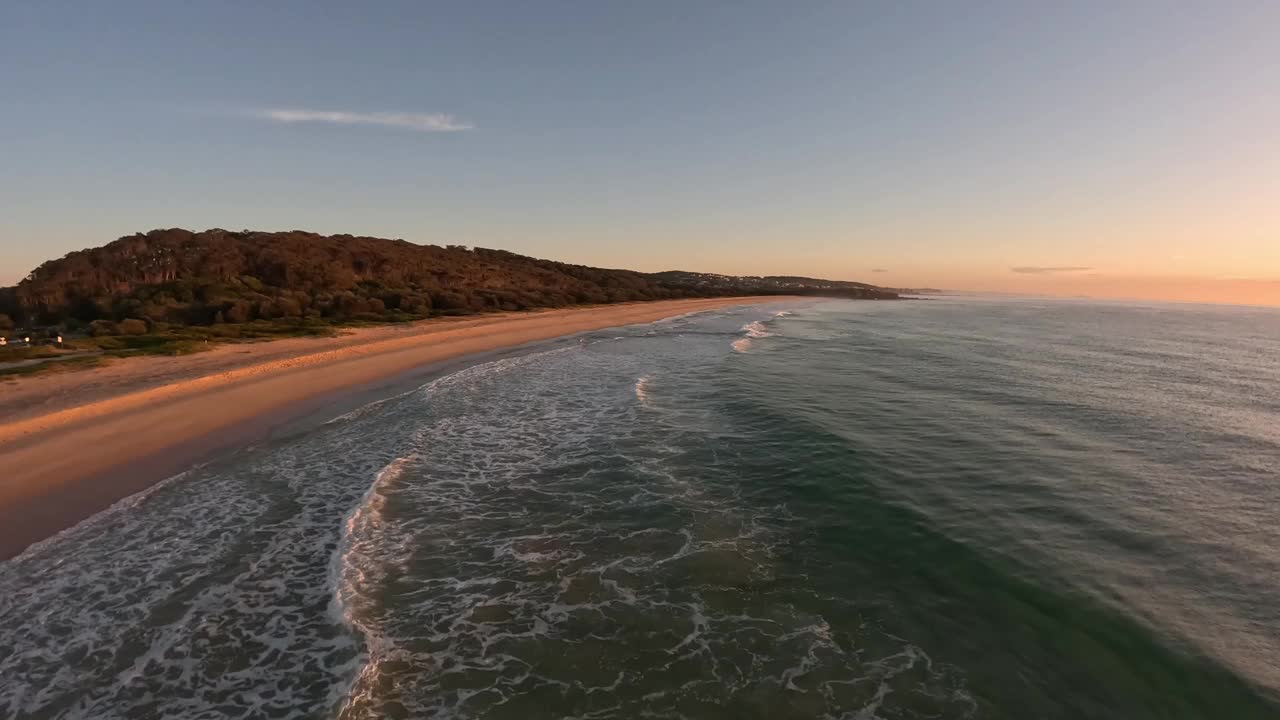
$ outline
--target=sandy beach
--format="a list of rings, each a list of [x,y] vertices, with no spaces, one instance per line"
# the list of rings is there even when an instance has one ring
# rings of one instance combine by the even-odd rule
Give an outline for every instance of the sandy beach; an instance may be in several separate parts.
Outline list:
[[[86,371],[33,377],[4,385],[0,398],[0,456],[4,469],[0,483],[0,558],[12,557],[26,546],[74,524],[117,501],[214,454],[253,442],[300,417],[338,412],[342,405],[334,399],[363,390],[368,401],[380,384],[410,372],[426,372],[475,355],[582,332],[645,322],[720,307],[766,301],[771,298],[718,298],[630,304],[425,321],[409,325],[357,329],[332,338],[300,338],[248,344],[225,345],[191,356],[134,358]]]

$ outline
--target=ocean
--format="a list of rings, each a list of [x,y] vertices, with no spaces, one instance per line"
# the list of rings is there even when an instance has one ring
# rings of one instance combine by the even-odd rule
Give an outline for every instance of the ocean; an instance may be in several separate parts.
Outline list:
[[[262,443],[168,480],[0,565],[0,716],[7,718],[682,718],[1280,718],[1280,311],[1271,309],[941,297],[909,302],[792,301],[720,310],[559,340],[446,375],[308,430]]]

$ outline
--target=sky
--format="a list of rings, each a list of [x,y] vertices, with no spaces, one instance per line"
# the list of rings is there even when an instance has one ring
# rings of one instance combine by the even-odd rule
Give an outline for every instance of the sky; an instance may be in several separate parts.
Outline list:
[[[44,260],[155,227],[304,230],[500,248],[564,261],[643,270],[683,269],[741,274],[798,274],[912,287],[1280,305],[1280,2],[822,2],[206,2],[50,2],[0,4],[0,283],[14,283]]]

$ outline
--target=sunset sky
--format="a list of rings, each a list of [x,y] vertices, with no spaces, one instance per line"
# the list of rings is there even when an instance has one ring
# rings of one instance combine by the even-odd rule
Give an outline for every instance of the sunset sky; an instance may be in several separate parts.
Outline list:
[[[504,248],[543,257],[607,266],[823,276],[899,286],[1280,305],[1280,2],[773,2],[165,3],[8,3],[0,13],[0,283],[14,283],[41,261],[152,227],[305,229]]]

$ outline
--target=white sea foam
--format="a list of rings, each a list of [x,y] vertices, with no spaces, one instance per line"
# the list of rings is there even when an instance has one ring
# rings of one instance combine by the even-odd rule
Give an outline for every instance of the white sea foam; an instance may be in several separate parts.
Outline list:
[[[376,549],[371,546],[385,520],[384,510],[386,502],[384,488],[398,479],[409,458],[397,458],[380,471],[360,501],[343,520],[340,539],[330,565],[329,583],[332,593],[331,612],[336,619],[361,637],[365,648],[358,662],[360,667],[346,688],[336,687],[330,703],[341,702],[340,716],[349,708],[365,700],[370,687],[376,682],[379,664],[389,653],[389,645],[364,619],[372,598],[361,594],[365,590],[366,572],[370,565],[377,562]]]
[[[237,466],[197,469],[163,482],[28,550],[0,567],[0,634],[14,639],[0,656],[0,716],[46,715],[52,706],[66,707],[59,718],[108,718],[132,716],[163,698],[167,715],[198,716],[216,708],[225,717],[309,717],[335,699],[335,694],[317,696],[318,688],[341,688],[367,664],[349,628],[361,631],[367,653],[372,639],[348,612],[359,598],[337,585],[337,576],[358,573],[349,539],[352,529],[371,527],[379,514],[379,491],[392,481],[403,440],[413,427],[410,417],[441,387],[462,386],[580,348],[574,346],[483,364],[365,407],[287,446],[242,454]],[[231,657],[252,658],[247,667]],[[333,612],[316,614],[328,604]]]
[[[736,471],[717,460],[724,426],[706,407],[678,405],[689,394],[687,355],[638,354],[610,342],[580,344],[475,366],[358,411],[282,447],[264,448],[232,467],[204,469],[159,488],[126,512],[108,513],[83,528],[25,554],[0,574],[0,631],[14,640],[11,654],[0,657],[0,717],[121,718],[151,714],[180,717],[374,718],[396,713],[426,718],[479,716],[507,703],[552,702],[584,709],[579,717],[675,716],[690,693],[724,699],[748,693],[767,702],[805,693],[832,713],[866,706],[870,687],[934,689],[946,680],[922,664],[883,659],[886,670],[832,639],[840,620],[797,609],[780,591],[778,554],[795,519],[781,507],[755,507],[736,496]],[[724,321],[716,331],[678,339],[723,354]],[[669,398],[672,410],[637,423],[634,404]]]
[[[681,464],[699,441],[675,415],[661,423],[638,423],[613,392],[627,383],[640,401],[653,374],[630,369],[625,356],[602,352],[559,356],[514,372],[441,385],[427,399],[433,413],[414,432],[411,461],[397,467],[400,480],[378,485],[394,497],[395,517],[352,527],[353,545],[370,548],[358,562],[362,596],[376,597],[381,607],[361,630],[394,659],[360,675],[341,718],[374,718],[393,711],[424,718],[472,717],[542,699],[559,707],[591,707],[590,713],[565,717],[677,716],[680,698],[695,693],[726,698],[735,693],[809,693],[824,699],[826,678],[878,678],[876,669],[835,643],[827,619],[779,604],[758,603],[774,586],[785,508],[748,508],[718,487],[714,463],[691,474]],[[734,589],[747,589],[752,602],[725,607],[711,599]],[[646,627],[642,664],[636,668],[635,628]],[[899,680],[926,688],[934,680],[925,673]]]
[[[731,347],[735,352],[744,353],[748,351],[752,346],[752,341],[763,338],[772,337],[776,335],[768,329],[765,321],[756,320],[745,324],[740,328],[744,335],[731,343]]]
[[[65,539],[91,532],[93,528],[105,525],[119,519],[122,514],[133,512],[152,495],[163,490],[169,485],[199,470],[202,465],[196,465],[189,469],[171,476],[113,503],[105,509],[49,537],[31,544],[10,562],[19,563],[48,554]]]
[[[643,375],[636,380],[634,387],[635,395],[640,404],[645,407],[651,407],[647,390],[651,377],[650,375]]]
[[[774,334],[768,330],[762,321],[753,321],[746,324],[741,328],[745,333],[747,338],[761,338],[774,336]]]

